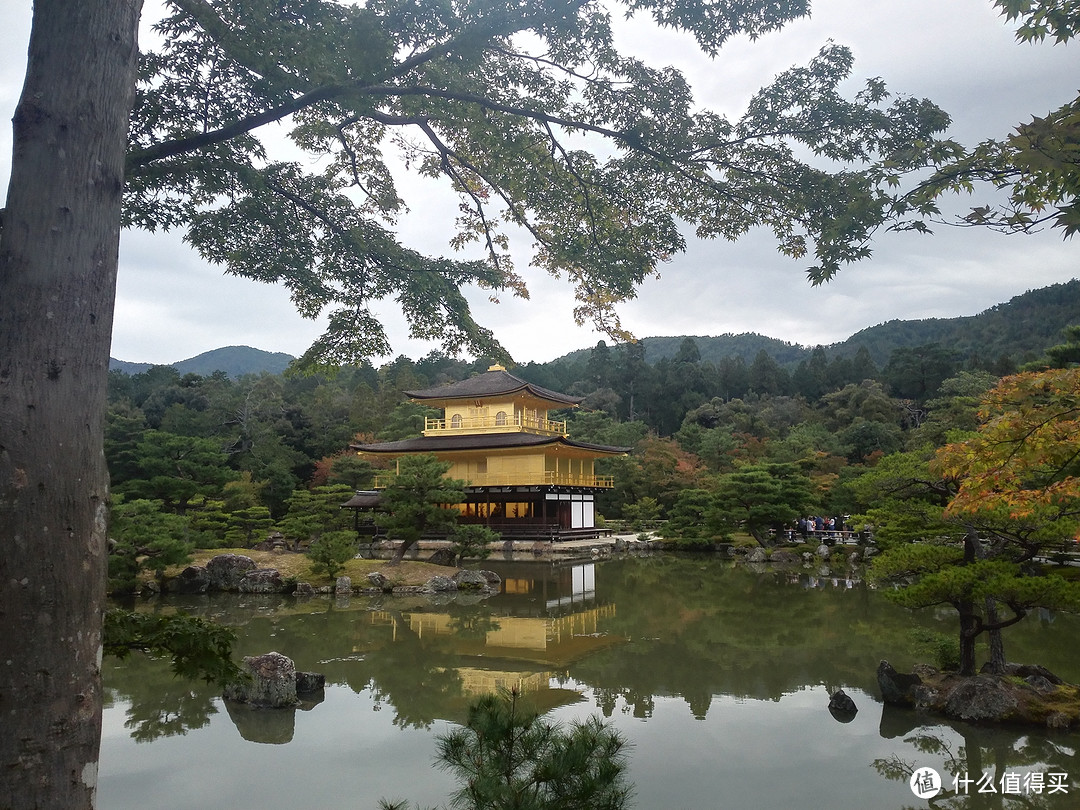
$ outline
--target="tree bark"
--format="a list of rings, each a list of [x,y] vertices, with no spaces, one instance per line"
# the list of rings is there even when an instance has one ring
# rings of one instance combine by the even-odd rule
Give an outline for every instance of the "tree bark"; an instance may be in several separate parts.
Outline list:
[[[974,602],[970,599],[958,600],[955,606],[959,612],[960,628],[959,642],[960,648],[960,663],[959,674],[966,676],[975,675],[976,657],[975,639],[982,630],[982,623],[976,611]],[[964,549],[964,563],[971,566],[978,558],[980,549],[978,533],[969,526],[965,536]]]
[[[999,615],[996,602],[992,597],[986,597],[984,609],[986,616],[986,622],[988,626],[988,635],[990,655],[988,661],[988,670],[995,674],[1004,674],[1006,666],[1006,661]]]
[[[129,116],[134,93],[140,0],[35,0],[26,79],[14,119],[12,172],[0,239],[0,718],[0,770],[4,775],[0,804],[5,808],[89,808],[94,806],[101,724],[101,624],[105,589],[108,480],[102,449],[107,377],[117,265],[124,160]]]
[[[975,613],[973,603],[969,601],[961,601],[957,605],[960,616],[960,633],[959,637],[960,653],[959,675],[970,676],[976,674],[976,639],[981,631],[979,616]]]
[[[1002,635],[996,600],[988,595],[984,600],[985,623],[987,627],[990,655],[988,662],[988,670],[995,674],[1004,674],[1006,662]],[[971,546],[975,559],[986,559],[987,554],[980,541],[977,531],[970,524],[967,529],[966,542]]]

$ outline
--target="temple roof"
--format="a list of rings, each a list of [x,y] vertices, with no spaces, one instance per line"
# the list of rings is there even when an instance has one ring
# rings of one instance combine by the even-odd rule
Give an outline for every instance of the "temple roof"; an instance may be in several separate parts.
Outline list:
[[[397,454],[505,448],[537,447],[555,444],[561,444],[568,447],[604,454],[628,454],[632,448],[600,445],[574,441],[561,435],[542,435],[527,433],[497,433],[493,434],[475,434],[423,437],[388,442],[350,445],[351,449],[358,452]]]
[[[380,505],[381,499],[381,493],[373,490],[357,490],[353,496],[346,502],[341,505],[342,507],[355,508],[365,508],[372,509]]]
[[[465,380],[436,387],[404,392],[409,397],[416,400],[433,400],[474,399],[516,393],[524,391],[539,399],[545,400],[562,407],[575,406],[582,401],[583,397],[575,397],[560,393],[532,384],[509,373],[500,366],[492,366],[488,371]]]

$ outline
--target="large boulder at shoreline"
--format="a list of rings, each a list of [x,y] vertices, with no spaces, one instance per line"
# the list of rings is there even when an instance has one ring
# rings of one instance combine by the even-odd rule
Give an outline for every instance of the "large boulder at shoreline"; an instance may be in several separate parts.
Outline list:
[[[464,590],[474,590],[487,589],[489,586],[487,579],[483,572],[479,571],[463,569],[457,572],[452,578],[458,588]]]
[[[501,590],[502,578],[496,573],[489,570],[463,570],[457,572],[452,579],[456,584],[459,590],[466,590],[477,591],[489,594],[497,593]]]
[[[248,704],[253,707],[262,708],[284,708],[296,706],[299,702],[297,695],[297,681],[295,665],[291,659],[279,652],[270,652],[262,655],[245,657],[243,663],[250,677],[249,681],[228,686],[224,692],[225,699]]]
[[[912,674],[897,673],[885,660],[878,666],[878,681],[886,704],[915,707],[919,710],[961,721],[1050,727],[1055,729],[1068,728],[1080,721],[1080,687],[1066,683],[1041,667],[1021,667],[1010,663],[1005,674],[984,673],[968,676],[939,671],[927,665],[917,665]],[[1031,672],[1024,678],[1014,673]],[[1044,672],[1059,682],[1053,683]]]
[[[375,571],[367,574],[366,579],[370,586],[381,591],[387,592],[391,590],[392,586],[389,579],[385,575],[380,572]]]
[[[180,574],[164,582],[164,588],[168,593],[183,594],[206,594],[210,586],[210,581],[206,567],[200,566],[187,566]]]
[[[437,565],[451,567],[455,567],[457,560],[457,554],[452,548],[440,548],[434,552],[428,560],[428,562]]]
[[[949,691],[944,704],[945,714],[951,718],[970,721],[987,721],[998,722],[1011,718],[1019,707],[1019,702],[1013,690],[1007,687],[1001,678],[989,675],[978,675],[962,679]]]
[[[768,561],[768,557],[765,550],[759,546],[750,550],[745,557],[745,561],[749,563],[763,563]]]
[[[269,569],[257,569],[249,572],[243,576],[237,586],[237,590],[241,593],[251,594],[256,593],[280,593],[285,591],[286,585],[278,569],[267,568]]]
[[[437,593],[457,590],[457,583],[451,578],[439,575],[430,578],[424,585],[422,589],[424,593]]]
[[[230,553],[216,556],[207,562],[206,569],[209,581],[209,590],[233,591],[238,589],[240,582],[247,573],[256,569],[257,565],[254,560],[249,557]]]

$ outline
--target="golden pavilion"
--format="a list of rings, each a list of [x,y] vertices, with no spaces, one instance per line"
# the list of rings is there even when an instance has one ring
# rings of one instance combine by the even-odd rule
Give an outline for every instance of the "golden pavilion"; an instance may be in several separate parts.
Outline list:
[[[549,411],[577,407],[582,399],[544,389],[516,377],[497,364],[484,373],[459,382],[433,388],[404,392],[412,401],[442,410],[442,417],[427,419],[422,437],[398,441],[350,445],[360,455],[395,459],[407,454],[430,453],[452,465],[447,476],[467,481],[465,502],[457,505],[462,522],[483,524],[507,538],[579,539],[598,536],[594,498],[597,492],[614,486],[612,477],[595,473],[594,465],[597,458],[624,455],[631,449],[572,441],[566,433],[566,422],[549,419]]]

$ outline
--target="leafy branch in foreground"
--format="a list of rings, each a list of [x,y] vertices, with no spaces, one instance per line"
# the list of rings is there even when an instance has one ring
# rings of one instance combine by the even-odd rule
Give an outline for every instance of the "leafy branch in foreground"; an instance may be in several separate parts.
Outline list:
[[[942,158],[933,173],[909,192],[898,197],[896,213],[902,218],[913,212],[915,217],[894,227],[926,231],[928,220],[969,227],[986,227],[1006,233],[1037,231],[1048,223],[1059,229],[1066,239],[1080,230],[1080,96],[1043,115],[1033,115],[1030,123],[1018,124],[1013,132],[1003,138],[987,140],[967,150],[957,147],[955,152],[939,151]],[[1080,4],[1055,0],[992,0],[1008,22],[1020,21],[1015,38],[1026,45],[1050,38],[1056,43],[1066,43],[1080,32]],[[973,207],[967,214],[952,220],[943,216],[937,201],[951,193],[972,194],[982,187],[1006,194],[1004,202],[991,202]],[[993,200],[1001,199],[1001,193],[992,195]]]
[[[199,678],[222,686],[242,680],[246,676],[232,660],[232,646],[236,638],[232,630],[191,616],[182,612],[168,616],[113,609],[106,612],[104,622],[104,652],[122,658],[137,650],[155,656],[170,656],[172,671],[181,678]]]
[[[658,69],[616,49],[611,15],[623,10],[594,0],[541,0],[518,4],[446,3],[413,9],[392,0],[374,0],[361,6],[318,0],[169,0],[158,43],[144,50],[127,160],[125,223],[150,230],[180,228],[202,256],[245,278],[285,284],[303,317],[329,313],[329,328],[303,359],[309,363],[342,363],[389,352],[386,334],[371,305],[382,299],[396,299],[415,337],[442,340],[448,349],[504,357],[494,336],[472,318],[465,288],[527,296],[527,288],[509,253],[510,236],[518,232],[533,240],[533,265],[574,285],[577,319],[624,340],[616,309],[668,258],[684,249],[686,224],[704,238],[736,239],[755,226],[771,229],[782,253],[811,262],[810,281],[826,282],[845,264],[869,256],[869,238],[889,219],[895,183],[959,149],[938,137],[949,117],[929,101],[891,96],[878,78],[848,99],[840,92],[854,65],[850,50],[828,42],[808,64],[787,70],[756,94],[738,119],[700,108],[685,77],[672,67]],[[715,57],[728,37],[773,31],[808,13],[808,3],[759,0],[744,4],[635,0],[628,13],[693,35],[704,52]],[[400,243],[393,226],[408,209],[401,181],[410,175],[443,182],[460,203],[449,247],[472,252],[464,260],[425,255]],[[286,155],[262,135],[271,123],[287,125],[292,151]]]

